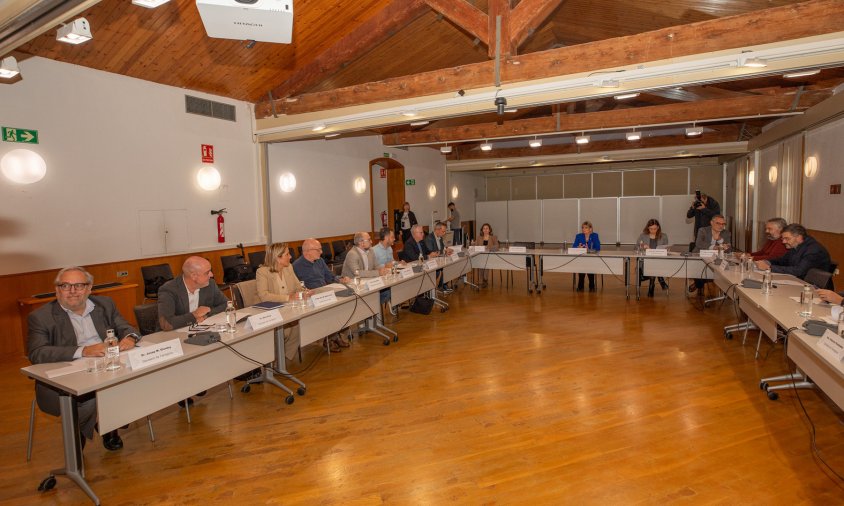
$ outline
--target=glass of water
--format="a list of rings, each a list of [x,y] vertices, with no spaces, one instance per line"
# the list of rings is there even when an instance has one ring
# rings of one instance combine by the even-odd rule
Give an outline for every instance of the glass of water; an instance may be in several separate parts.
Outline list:
[[[837,330],[839,336],[844,337],[844,311],[842,311],[839,315],[838,319]]]

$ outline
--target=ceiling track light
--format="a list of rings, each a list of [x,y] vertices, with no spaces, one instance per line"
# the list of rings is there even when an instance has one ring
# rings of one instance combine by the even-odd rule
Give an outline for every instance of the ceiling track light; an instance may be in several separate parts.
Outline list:
[[[696,137],[702,135],[703,131],[703,127],[699,127],[693,126],[694,127],[689,127],[685,129],[685,133],[687,137]]]
[[[767,61],[761,58],[751,57],[752,58],[747,58],[740,62],[740,66],[748,68],[763,68],[767,67]]]
[[[20,73],[17,61],[12,55],[8,57],[4,58],[0,62],[0,78],[7,79],[14,77]]]
[[[340,136],[340,133],[330,133],[325,135],[325,139],[335,138],[336,137]]]
[[[613,97],[617,100],[625,100],[635,98],[639,96],[641,94],[638,92],[631,92],[633,93],[620,94]]]
[[[542,139],[539,139],[535,137],[535,138],[529,141],[529,146],[532,148],[538,148],[542,146]]]
[[[410,125],[412,127],[416,127],[428,125],[430,122],[431,121],[423,120],[421,121],[411,122]]]
[[[785,74],[784,73],[783,77],[789,79],[805,77],[816,75],[820,73],[820,69],[814,69],[810,70],[799,71]]]
[[[131,4],[147,8],[156,8],[164,4],[169,2],[171,0],[132,0]]]
[[[80,44],[92,39],[93,37],[87,19],[80,17],[68,24],[62,25],[57,32],[56,40],[72,44]]]
[[[445,145],[440,147],[440,150],[442,154],[449,154],[452,152],[453,148],[453,147],[447,144]]]
[[[485,141],[485,142],[480,145],[480,149],[483,151],[491,151],[493,147],[491,143]]]
[[[589,143],[590,141],[590,136],[585,135],[581,135],[576,137],[575,140],[576,144],[580,145],[584,145]]]
[[[633,130],[635,131],[627,132],[626,135],[626,139],[629,141],[636,141],[640,140],[642,136],[640,132]]]
[[[316,124],[312,127],[312,131],[314,132],[318,132],[323,130],[327,128],[327,125],[323,123],[318,123],[320,124]]]

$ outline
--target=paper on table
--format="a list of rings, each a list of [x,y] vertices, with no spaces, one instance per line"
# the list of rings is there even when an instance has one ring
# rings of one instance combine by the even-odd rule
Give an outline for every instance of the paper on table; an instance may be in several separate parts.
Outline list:
[[[776,284],[782,285],[801,286],[805,285],[805,283],[799,280],[793,279],[778,279],[776,276],[773,281]]]
[[[813,298],[813,305],[828,305],[828,303],[817,297]],[[800,297],[796,296],[791,296],[790,299],[794,301],[799,303],[800,301]]]
[[[48,378],[52,378],[87,370],[87,365],[86,360],[82,359],[73,361],[66,366],[48,370],[44,373]]]

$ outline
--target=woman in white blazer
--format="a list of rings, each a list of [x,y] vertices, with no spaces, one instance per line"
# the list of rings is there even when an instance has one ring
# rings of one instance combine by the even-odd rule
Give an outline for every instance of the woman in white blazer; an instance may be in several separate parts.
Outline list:
[[[264,263],[256,270],[256,284],[258,296],[261,301],[286,302],[294,298],[297,293],[304,290],[291,265],[291,257],[288,245],[284,243],[273,243],[267,247]],[[288,360],[295,357],[300,345],[299,329],[298,324],[284,326],[285,355]]]

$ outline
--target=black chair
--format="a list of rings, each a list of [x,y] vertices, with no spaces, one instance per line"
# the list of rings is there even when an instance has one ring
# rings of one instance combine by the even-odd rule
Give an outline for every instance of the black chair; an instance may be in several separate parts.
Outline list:
[[[220,257],[224,275],[223,283],[235,283],[255,278],[255,274],[246,262],[242,255],[229,255]]]
[[[297,247],[298,251],[298,255],[301,256],[303,255],[303,249],[301,245]],[[292,252],[291,253],[292,255]]]
[[[346,241],[338,240],[331,243],[333,251],[334,256],[333,257],[335,263],[342,263],[344,260],[347,252]]]
[[[158,314],[157,303],[151,303],[147,304],[139,305],[134,306],[134,313],[138,324],[138,328],[142,336],[154,333],[161,330],[160,328]]]
[[[811,268],[807,273],[803,281],[819,288],[828,288],[831,282],[832,273],[815,268]]]
[[[165,283],[170,280],[175,279],[169,264],[157,264],[155,265],[141,267],[142,277],[144,281],[144,301],[149,300],[157,300],[158,296],[158,289]]]
[[[258,268],[264,263],[266,255],[266,251],[257,251],[255,252],[250,252],[248,255],[249,263],[253,270],[253,271],[257,271]]]
[[[322,249],[322,254],[321,256],[326,263],[331,263],[333,260],[333,253],[332,253],[330,245],[326,243],[322,243],[321,245]]]

